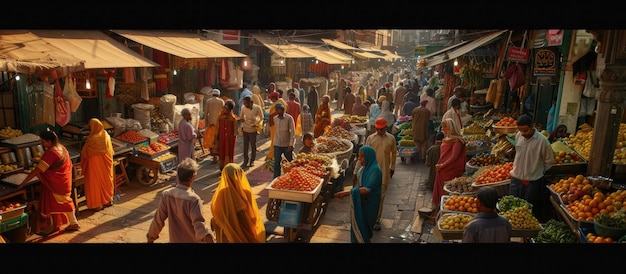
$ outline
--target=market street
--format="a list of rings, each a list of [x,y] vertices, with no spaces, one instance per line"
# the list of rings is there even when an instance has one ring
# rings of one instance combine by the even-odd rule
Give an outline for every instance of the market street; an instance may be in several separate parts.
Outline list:
[[[112,206],[96,212],[88,210],[84,202],[79,205],[80,212],[76,215],[82,228],[76,232],[58,232],[43,238],[35,234],[28,236],[26,242],[33,243],[146,243],[145,236],[156,209],[161,191],[171,187],[175,179],[173,171],[168,174],[161,174],[157,183],[148,187],[139,185],[132,177],[130,185],[121,185],[121,199]],[[433,234],[433,225],[426,222],[417,222],[417,208],[430,206],[432,192],[427,190],[423,182],[428,178],[428,168],[422,163],[403,163],[398,156],[395,174],[391,181],[385,201],[381,223],[383,228],[374,234],[372,241],[378,243],[441,242],[440,238]],[[325,214],[321,218],[319,227],[313,231],[299,229],[297,242],[322,243],[350,243],[350,208],[349,199],[341,199],[331,198]],[[269,138],[259,134],[257,159],[254,167],[247,168],[248,177],[266,226],[268,243],[288,243],[282,234],[284,228],[277,226],[277,222],[267,220],[265,213],[269,194],[265,188],[272,179],[272,173],[264,168],[264,158],[269,148]],[[203,209],[207,221],[211,219],[210,202],[213,193],[219,181],[218,165],[212,163],[212,157],[200,155],[199,162],[201,166],[197,180],[191,187],[202,197],[205,205]],[[241,138],[237,139],[235,163],[243,162]],[[168,239],[168,228],[166,224],[155,243],[166,243]],[[344,187],[351,186],[351,176],[346,176]],[[341,116],[344,112],[333,110],[333,118]],[[407,229],[415,231],[422,229],[422,233],[407,232]],[[301,141],[297,141],[296,148],[301,147]],[[202,150],[197,150],[197,155],[202,154]],[[335,110],[333,102],[330,107]]]

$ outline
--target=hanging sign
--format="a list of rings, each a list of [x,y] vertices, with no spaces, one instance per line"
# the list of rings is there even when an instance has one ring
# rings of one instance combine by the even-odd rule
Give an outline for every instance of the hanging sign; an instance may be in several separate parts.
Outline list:
[[[529,61],[530,55],[530,51],[531,50],[512,46],[508,48],[507,55],[507,59],[508,61],[512,61],[524,63],[528,63]]]
[[[534,62],[533,67],[534,67],[533,71],[535,76],[553,76],[556,74],[557,62],[556,55],[555,51],[554,51],[549,48],[546,48],[537,50],[534,56]]]
[[[223,45],[236,45],[240,44],[240,31],[238,30],[221,30],[221,36],[219,36],[219,38],[217,42]]]
[[[546,36],[546,41],[547,39],[548,46],[558,46],[562,45],[563,39],[563,35],[564,31],[561,29],[549,29]]]

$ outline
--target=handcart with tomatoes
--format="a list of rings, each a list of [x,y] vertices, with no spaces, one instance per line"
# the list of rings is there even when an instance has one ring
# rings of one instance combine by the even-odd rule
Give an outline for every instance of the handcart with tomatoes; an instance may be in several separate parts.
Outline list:
[[[178,159],[176,154],[170,152],[173,146],[177,146],[177,131],[175,130],[150,138],[145,136],[138,131],[133,130],[129,130],[114,138],[122,141],[130,143],[133,149],[128,161],[135,172],[135,177],[140,185],[145,186],[150,186],[156,183],[159,177],[159,174],[171,171],[177,167]],[[169,135],[175,134],[174,137]]]
[[[307,230],[312,231],[319,226],[321,217],[325,214],[328,203],[331,197],[332,185],[329,181],[336,167],[336,160],[332,159],[332,155],[322,154],[298,154],[292,162],[282,162],[283,174],[272,181],[266,188],[269,194],[269,199],[266,211],[267,220],[275,221],[284,228],[284,237],[289,242],[294,242],[298,237],[298,230]]]

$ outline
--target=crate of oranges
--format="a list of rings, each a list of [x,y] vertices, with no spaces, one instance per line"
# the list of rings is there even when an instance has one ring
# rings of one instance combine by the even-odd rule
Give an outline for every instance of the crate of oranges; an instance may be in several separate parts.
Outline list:
[[[517,132],[517,122],[514,118],[510,117],[506,116],[508,117],[504,117],[500,120],[492,125],[493,132],[501,134],[508,134]]]
[[[441,200],[440,207],[440,211],[444,213],[457,213],[461,212],[471,214],[469,215],[474,215],[478,213],[477,204],[477,198],[473,196],[457,195],[443,195]]]

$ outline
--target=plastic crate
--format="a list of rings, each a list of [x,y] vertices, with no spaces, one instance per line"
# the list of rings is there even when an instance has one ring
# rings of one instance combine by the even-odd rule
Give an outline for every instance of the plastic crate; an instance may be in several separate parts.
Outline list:
[[[177,168],[178,164],[178,160],[177,155],[176,157],[170,158],[166,160],[159,162],[160,168],[161,168],[161,172],[168,172]]]
[[[133,154],[137,154],[140,147],[149,145],[150,144],[150,140],[146,138],[147,139],[141,142],[136,143],[132,143],[133,150]]]
[[[9,220],[5,220],[4,217],[0,222],[0,233],[3,233],[20,227],[28,223],[28,214],[24,213],[22,213],[16,217]]]
[[[1,212],[0,214],[1,218],[0,222],[4,223],[14,219],[19,218],[24,212],[27,204],[21,203],[22,205],[18,207],[8,211]]]

